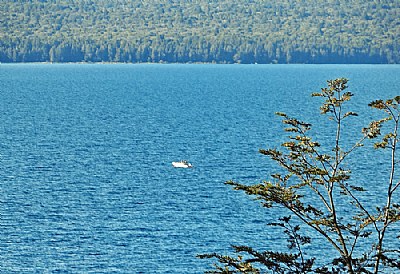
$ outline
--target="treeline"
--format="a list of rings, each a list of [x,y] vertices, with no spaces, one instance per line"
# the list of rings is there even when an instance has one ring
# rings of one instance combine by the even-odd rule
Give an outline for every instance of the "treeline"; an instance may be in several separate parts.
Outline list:
[[[247,0],[145,0],[5,0],[0,2],[0,62],[202,62],[231,63],[400,63],[400,49],[398,44],[400,36],[400,0]]]

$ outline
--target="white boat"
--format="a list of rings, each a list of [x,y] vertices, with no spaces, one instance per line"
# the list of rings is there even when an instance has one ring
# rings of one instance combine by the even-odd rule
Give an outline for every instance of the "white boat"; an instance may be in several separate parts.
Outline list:
[[[182,160],[178,162],[172,162],[172,166],[176,168],[192,168],[192,164],[185,160]]]

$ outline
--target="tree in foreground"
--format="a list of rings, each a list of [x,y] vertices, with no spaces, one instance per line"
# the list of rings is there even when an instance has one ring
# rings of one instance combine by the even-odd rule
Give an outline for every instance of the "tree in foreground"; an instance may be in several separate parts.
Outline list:
[[[373,101],[369,106],[382,112],[384,118],[372,122],[362,130],[361,136],[345,149],[343,133],[347,126],[344,121],[358,114],[344,109],[354,94],[347,91],[347,79],[328,80],[328,86],[312,96],[322,97],[324,101],[320,109],[322,115],[326,115],[333,124],[334,142],[331,147],[324,148],[310,137],[311,124],[293,118],[284,113],[277,113],[282,119],[290,136],[288,141],[282,144],[282,149],[261,149],[260,153],[269,157],[282,168],[282,174],[272,174],[272,180],[253,185],[245,185],[231,181],[225,182],[235,189],[256,197],[265,208],[278,207],[283,214],[275,222],[268,224],[282,229],[288,243],[288,251],[260,251],[248,246],[233,246],[234,256],[221,255],[216,253],[199,255],[202,259],[213,259],[217,261],[210,273],[380,273],[392,273],[400,271],[400,263],[399,234],[400,206],[397,193],[400,183],[396,178],[398,131],[400,115],[400,96],[385,101],[381,100]],[[372,205],[362,200],[362,192],[367,191],[360,185],[354,185],[350,179],[350,171],[345,165],[356,150],[363,146],[367,139],[374,139],[374,149],[381,149],[383,153],[390,152],[389,170],[385,187],[385,203],[380,205]],[[318,258],[308,255],[307,248],[320,246],[323,239],[325,249],[332,249],[336,257],[321,265],[316,263]],[[300,229],[311,229],[313,237],[301,235]],[[374,189],[368,189],[368,195],[382,195],[382,193],[374,193]],[[312,240],[319,237],[318,243]]]

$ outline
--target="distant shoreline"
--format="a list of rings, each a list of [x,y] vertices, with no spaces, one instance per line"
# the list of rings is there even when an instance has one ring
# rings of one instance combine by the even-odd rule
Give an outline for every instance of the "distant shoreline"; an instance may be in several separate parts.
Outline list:
[[[327,65],[391,65],[389,66],[396,65],[400,65],[399,63],[228,63],[206,62],[187,62],[183,63],[175,62],[177,63],[169,62],[139,62],[135,63],[131,62],[0,62],[0,65],[25,64],[31,64],[54,65],[68,64],[85,65],[233,65],[231,66],[240,65],[261,65],[259,66],[268,65]]]
[[[2,19],[0,23],[0,62],[69,62],[164,63],[279,64],[400,64],[398,17],[400,8],[396,1],[385,1],[381,3],[373,0],[359,1],[314,1],[312,5],[302,1],[238,1],[218,0],[178,1],[162,1],[158,4],[152,4],[148,1],[69,1],[67,6],[63,0],[41,1],[19,1],[2,1]]]

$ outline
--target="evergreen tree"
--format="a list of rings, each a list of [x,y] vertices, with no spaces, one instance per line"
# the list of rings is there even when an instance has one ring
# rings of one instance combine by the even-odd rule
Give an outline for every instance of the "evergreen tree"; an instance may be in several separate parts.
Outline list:
[[[21,0],[17,1],[0,1],[0,62],[73,62],[77,61],[132,62],[194,62],[199,61],[225,63],[400,63],[400,53],[398,45],[400,34],[398,30],[400,5],[400,1],[382,0],[346,0],[330,1],[314,0],[294,1],[290,0],[268,1],[222,0],[210,1],[206,0],[192,1],[142,1],[126,0],[112,1]],[[107,44],[108,54],[104,53]]]

